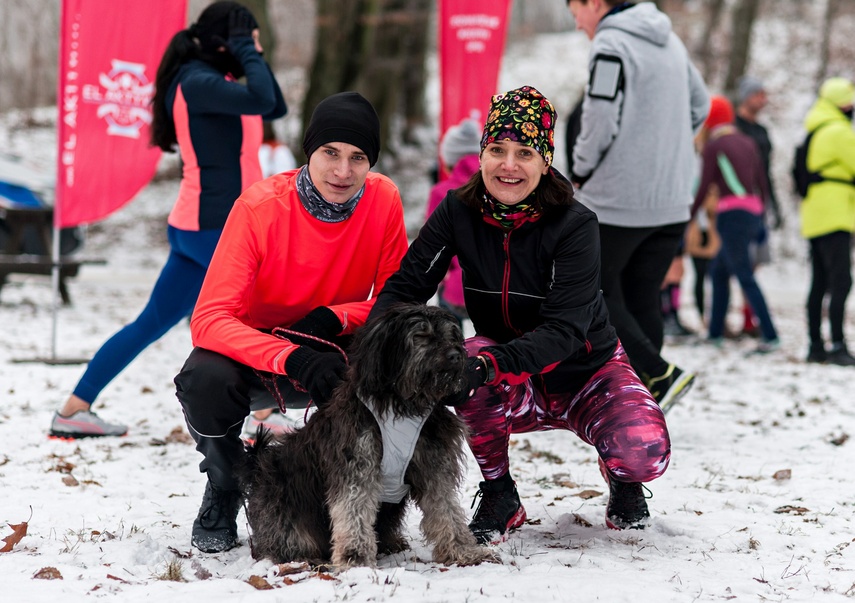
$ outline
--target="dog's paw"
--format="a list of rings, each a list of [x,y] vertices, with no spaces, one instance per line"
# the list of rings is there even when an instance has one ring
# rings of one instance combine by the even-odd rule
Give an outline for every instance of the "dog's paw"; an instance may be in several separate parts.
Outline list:
[[[402,552],[407,550],[410,548],[406,539],[401,536],[398,536],[384,540],[378,543],[378,553],[390,555]]]
[[[490,563],[502,563],[501,557],[494,551],[485,547],[478,546],[474,546],[440,552],[436,550],[434,552],[434,561],[440,563],[447,565],[457,564],[459,566],[465,566],[478,565],[485,562]]]
[[[376,567],[376,557],[373,555],[369,555],[364,552],[355,550],[346,550],[339,553],[334,552],[332,558],[332,563],[338,573],[353,567],[367,567],[372,568]]]

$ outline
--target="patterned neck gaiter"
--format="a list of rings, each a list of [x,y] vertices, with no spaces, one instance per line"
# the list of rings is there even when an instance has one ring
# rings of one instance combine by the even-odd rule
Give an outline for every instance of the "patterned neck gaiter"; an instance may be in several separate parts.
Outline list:
[[[303,206],[312,216],[321,221],[329,223],[342,222],[351,216],[365,189],[364,184],[355,195],[346,202],[341,204],[329,202],[323,198],[311,180],[307,164],[298,172],[296,186],[299,198]]]
[[[489,192],[485,192],[483,197],[482,210],[484,222],[498,226],[504,230],[509,231],[527,222],[533,222],[539,219],[542,214],[535,202],[535,192],[531,193],[528,198],[512,206],[506,205],[495,199]]]

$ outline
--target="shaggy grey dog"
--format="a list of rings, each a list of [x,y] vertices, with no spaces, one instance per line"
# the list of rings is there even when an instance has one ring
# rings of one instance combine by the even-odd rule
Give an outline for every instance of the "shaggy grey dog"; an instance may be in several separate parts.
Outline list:
[[[438,563],[467,565],[499,560],[491,550],[478,546],[467,526],[465,514],[458,502],[457,489],[463,477],[465,428],[460,419],[439,402],[443,397],[465,386],[465,352],[460,327],[449,313],[435,306],[397,304],[377,320],[370,321],[357,332],[349,353],[349,369],[342,384],[336,389],[329,404],[318,410],[301,430],[275,438],[261,431],[238,473],[246,499],[252,556],[280,562],[299,560],[321,563],[331,560],[334,566],[375,565],[377,554],[400,552],[408,547],[401,531],[407,503],[412,499],[424,513],[420,528],[433,548],[433,559]],[[388,425],[409,419],[423,425],[416,442],[408,441],[412,456],[397,484],[400,502],[383,502],[396,479],[383,475],[384,444],[376,417],[385,417]]]

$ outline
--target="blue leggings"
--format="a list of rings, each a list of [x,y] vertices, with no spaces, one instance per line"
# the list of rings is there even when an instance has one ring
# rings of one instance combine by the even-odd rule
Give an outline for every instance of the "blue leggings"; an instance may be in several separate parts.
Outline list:
[[[170,252],[167,261],[158,278],[147,304],[135,321],[127,325],[106,341],[92,359],[73,393],[91,405],[104,388],[137,356],[193,310],[208,266],[221,233],[220,229],[196,231],[185,231],[168,226]]]

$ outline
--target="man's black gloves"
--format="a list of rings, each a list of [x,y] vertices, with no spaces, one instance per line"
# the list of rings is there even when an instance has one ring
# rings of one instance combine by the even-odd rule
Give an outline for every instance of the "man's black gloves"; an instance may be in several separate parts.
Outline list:
[[[321,306],[311,311],[304,317],[285,329],[288,331],[300,333],[320,339],[326,342],[333,342],[342,331],[343,327],[335,313],[329,307]],[[296,344],[310,347],[318,351],[325,352],[333,351],[329,345],[307,337],[287,333],[283,335]]]
[[[487,363],[482,357],[476,356],[467,358],[465,376],[465,387],[459,391],[451,394],[442,400],[444,405],[451,406],[457,406],[464,403],[470,399],[475,393],[487,380]]]
[[[306,346],[300,346],[289,355],[285,363],[285,368],[287,375],[297,380],[306,390],[310,395],[313,402],[319,407],[326,405],[330,398],[335,387],[342,381],[347,367],[343,356],[337,352],[319,352]]]
[[[253,30],[259,27],[256,20],[250,11],[246,7],[236,7],[229,12],[229,26],[228,33],[229,39],[241,37],[251,37]]]
[[[310,312],[303,318],[297,321],[287,329],[302,333],[329,341],[341,333],[343,327],[335,313],[330,308],[323,306],[319,306]]]

